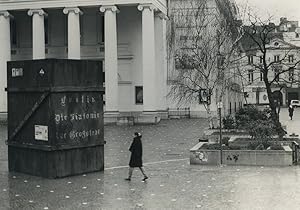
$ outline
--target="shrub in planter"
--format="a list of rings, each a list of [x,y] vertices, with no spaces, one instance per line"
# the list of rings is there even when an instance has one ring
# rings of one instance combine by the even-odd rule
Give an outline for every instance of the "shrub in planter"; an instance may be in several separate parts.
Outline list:
[[[253,150],[265,150],[266,147],[267,149],[270,145],[270,143],[268,142],[261,142],[263,143],[256,141],[251,141],[248,145],[248,149]]]
[[[243,149],[241,146],[237,145],[232,145],[228,148],[230,148],[230,150],[239,150]]]
[[[226,144],[224,145],[228,146],[230,137],[223,137],[222,140],[222,144]]]
[[[236,126],[235,119],[230,115],[228,115],[222,119],[224,129],[232,129],[236,128]]]
[[[274,125],[271,120],[257,120],[249,123],[248,130],[252,140],[255,140],[258,144],[259,148],[257,147],[254,149],[259,149],[261,148],[266,149],[270,146],[269,142],[271,141],[273,136],[276,135],[276,129]]]
[[[247,129],[249,122],[254,122],[259,120],[264,121],[265,121],[269,120],[270,116],[269,111],[267,110],[262,111],[258,110],[255,106],[248,106],[246,107],[241,109],[237,112],[235,116],[236,122],[237,127],[241,129]]]

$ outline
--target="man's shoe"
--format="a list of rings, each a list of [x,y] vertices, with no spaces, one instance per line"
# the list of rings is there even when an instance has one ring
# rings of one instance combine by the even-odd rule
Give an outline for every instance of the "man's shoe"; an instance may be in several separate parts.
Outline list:
[[[146,181],[148,178],[149,177],[145,176],[142,181]]]
[[[125,178],[126,181],[131,181],[131,178]]]

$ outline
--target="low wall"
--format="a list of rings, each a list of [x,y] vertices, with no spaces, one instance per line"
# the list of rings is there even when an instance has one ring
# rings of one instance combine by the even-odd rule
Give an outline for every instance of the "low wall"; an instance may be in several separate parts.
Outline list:
[[[204,142],[200,142],[191,149],[190,150],[190,164],[210,165],[216,165],[220,163],[220,151],[216,150],[201,150],[200,147],[204,144],[205,144]]]
[[[292,149],[288,146],[284,146],[284,150],[223,150],[222,154],[223,164],[228,165],[243,165],[276,166],[289,166],[293,164],[292,157]],[[220,150],[203,150],[199,148],[205,143],[200,142],[190,150],[190,164],[209,165],[216,165],[220,164]]]
[[[292,157],[292,151],[289,146],[284,146],[285,150],[225,150],[223,153],[223,163],[227,165],[254,165],[275,166],[289,166],[293,164]]]

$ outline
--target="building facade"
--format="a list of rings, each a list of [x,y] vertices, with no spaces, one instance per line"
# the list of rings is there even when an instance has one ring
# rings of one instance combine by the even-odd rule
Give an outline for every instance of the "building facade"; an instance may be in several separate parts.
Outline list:
[[[31,0],[27,1],[19,0],[1,0],[0,5],[0,110],[2,114],[7,112],[7,104],[5,88],[7,84],[6,79],[6,62],[12,60],[23,60],[53,58],[78,59],[90,59],[103,61],[105,80],[105,122],[127,121],[127,117],[134,116],[138,122],[158,122],[161,117],[165,117],[167,108],[166,99],[167,84],[166,39],[167,0],[118,0],[114,1],[104,0],[75,1],[71,0]]]
[[[288,21],[287,18],[281,18],[279,25],[275,25],[271,27],[273,30],[269,36],[271,37],[269,42],[265,44],[266,49],[265,60],[268,65],[270,65],[270,69],[268,72],[268,80],[273,82],[271,88],[274,95],[281,106],[287,106],[291,100],[298,99],[300,98],[300,87],[299,83],[300,79],[299,69],[300,53],[300,42],[298,21]],[[263,73],[260,68],[264,63],[263,55],[257,45],[254,47],[251,46],[249,39],[244,39],[242,44],[244,48],[243,61],[244,88],[245,96],[245,104],[264,105],[268,105],[269,101],[268,96],[263,78]],[[280,75],[276,77],[279,73]]]
[[[239,47],[237,43],[239,38],[238,25],[238,11],[235,2],[230,0],[223,1],[217,0],[205,0],[201,1],[193,0],[172,0],[169,7],[171,20],[169,28],[168,47],[170,60],[168,72],[168,77],[169,91],[173,92],[174,97],[168,97],[168,106],[173,108],[180,107],[190,107],[192,117],[202,117],[217,116],[218,108],[217,103],[222,101],[222,113],[227,114],[232,114],[242,107],[243,97],[242,90],[240,86],[240,79],[236,73],[238,66],[238,62],[233,62],[238,57]],[[179,104],[177,98],[179,94],[182,100]],[[178,84],[182,85],[181,89],[175,88]],[[206,99],[209,94],[209,100]]]

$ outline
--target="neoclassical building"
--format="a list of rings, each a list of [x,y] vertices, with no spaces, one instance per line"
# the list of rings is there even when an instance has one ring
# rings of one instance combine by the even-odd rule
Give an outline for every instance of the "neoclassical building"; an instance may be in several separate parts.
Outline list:
[[[166,115],[167,68],[166,55],[166,37],[167,0],[47,0],[0,0],[0,113],[5,114],[7,110],[6,92],[3,90],[6,86],[6,62],[12,60],[24,60],[49,58],[88,59],[103,61],[103,66],[105,78],[105,118],[106,122],[126,121],[126,116],[134,116],[137,122],[158,122],[162,116]]]

